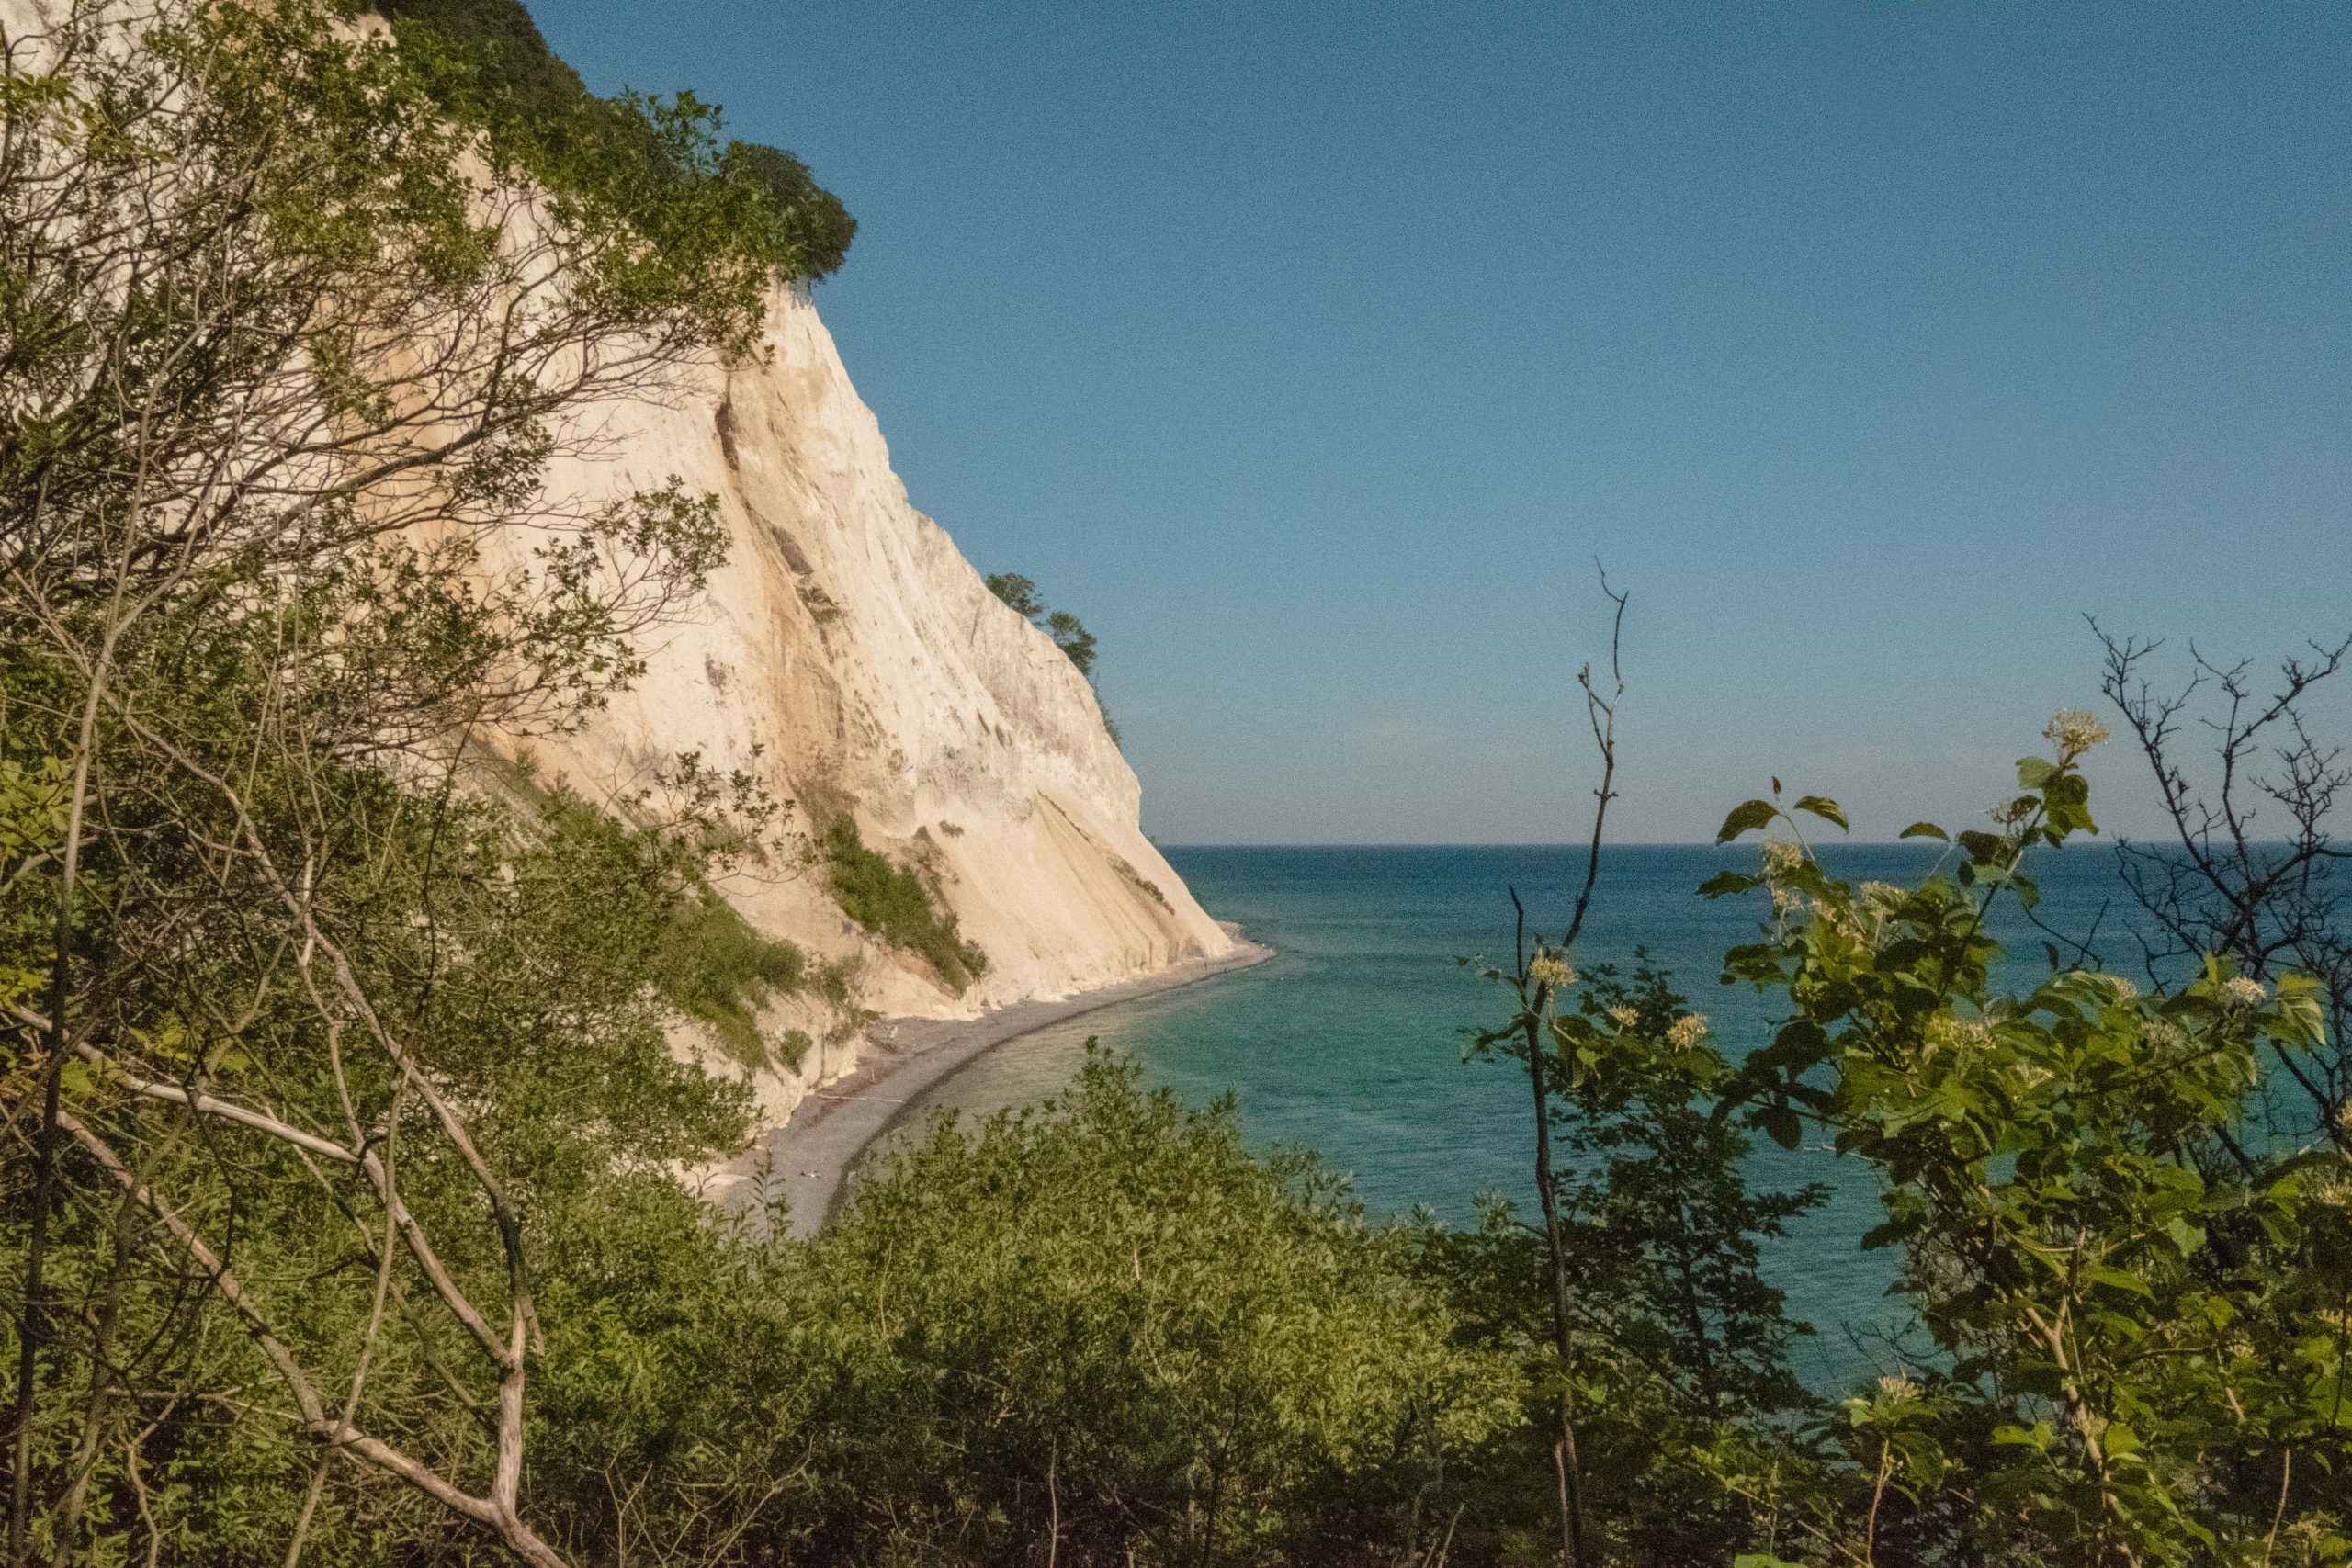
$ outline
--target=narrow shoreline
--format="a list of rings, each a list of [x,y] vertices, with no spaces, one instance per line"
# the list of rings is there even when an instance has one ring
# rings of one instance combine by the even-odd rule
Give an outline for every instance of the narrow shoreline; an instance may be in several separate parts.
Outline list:
[[[790,1234],[805,1237],[832,1215],[846,1190],[848,1177],[868,1147],[907,1116],[924,1092],[984,1053],[1041,1029],[1112,1006],[1177,988],[1253,965],[1273,956],[1273,950],[1248,939],[1236,925],[1221,922],[1236,941],[1235,950],[1218,957],[1189,960],[1149,975],[1057,999],[1023,1001],[970,1019],[894,1019],[874,1026],[864,1058],[854,1071],[810,1092],[786,1123],[762,1130],[750,1149],[722,1168],[718,1179],[729,1185],[746,1180],[763,1164],[788,1203]]]

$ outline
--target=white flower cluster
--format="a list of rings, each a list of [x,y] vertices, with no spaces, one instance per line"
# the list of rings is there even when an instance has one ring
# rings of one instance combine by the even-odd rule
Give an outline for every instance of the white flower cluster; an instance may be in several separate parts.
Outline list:
[[[1904,1403],[1918,1399],[1921,1391],[1917,1384],[1907,1377],[1894,1375],[1879,1377],[1876,1382],[1880,1394],[1890,1402]]]
[[[2259,1008],[2268,1001],[2268,991],[2261,982],[2246,976],[2233,976],[2222,983],[2222,991],[2225,999],[2233,1004],[2250,1008]]]
[[[1630,1005],[1619,1004],[1607,1009],[1607,1015],[1621,1030],[1632,1028],[1638,1021],[1638,1010]]]
[[[2127,1003],[2137,999],[2141,993],[2135,983],[2124,976],[2110,974],[2103,976],[2116,1001],[2120,1003]]]
[[[2081,708],[2065,708],[2055,714],[2045,730],[2045,736],[2057,749],[2064,759],[2070,761],[2109,739],[2109,729],[2094,714]]]
[[[1555,992],[1574,984],[1577,976],[1565,955],[1545,950],[1538,952],[1528,964],[1528,978]]]
[[[1804,857],[1801,845],[1787,840],[1765,840],[1761,845],[1764,873],[1768,878],[1778,879],[1792,874],[1803,863]]]
[[[1666,1042],[1677,1051],[1688,1051],[1694,1048],[1710,1035],[1711,1026],[1705,1015],[1691,1013],[1679,1018],[1669,1027]]]
[[[1958,1051],[1987,1048],[1994,1043],[1991,1029],[1982,1021],[1940,1014],[1929,1020],[1925,1032],[1925,1040],[1929,1055],[1946,1050]]]

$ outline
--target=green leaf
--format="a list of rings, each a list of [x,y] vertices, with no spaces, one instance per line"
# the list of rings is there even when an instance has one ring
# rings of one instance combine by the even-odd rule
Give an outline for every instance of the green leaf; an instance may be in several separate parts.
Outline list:
[[[1971,830],[1961,833],[1959,843],[1968,854],[1973,864],[1980,867],[1996,862],[2007,848],[2007,841],[2001,836],[1980,830]]]
[[[2058,767],[2045,759],[2029,756],[2018,760],[2017,765],[2017,775],[2021,787],[2030,790],[2040,790],[2059,773]]]
[[[2089,790],[2087,781],[2078,774],[2070,773],[2053,779],[2042,795],[2048,821],[2046,831],[2052,842],[2059,842],[2074,831],[2098,832],[2088,808]]]
[[[1785,1150],[1796,1150],[1802,1139],[1802,1123],[1794,1111],[1784,1106],[1763,1107],[1758,1113],[1757,1122],[1773,1141]]]
[[[1816,795],[1805,795],[1794,802],[1792,809],[1808,812],[1833,823],[1842,829],[1849,829],[1848,819],[1838,803],[1831,798]]]
[[[2301,972],[2288,972],[2278,978],[2275,1020],[2268,1031],[2276,1039],[2309,1046],[2324,1044],[2325,1031],[2321,1004],[2324,986],[2316,977]]]
[[[2154,1300],[2154,1292],[2148,1283],[2127,1270],[2102,1264],[2091,1264],[2085,1269],[2086,1276],[2092,1283],[2127,1292],[2149,1300]]]
[[[1717,836],[1717,843],[1730,842],[1745,831],[1768,826],[1780,813],[1770,802],[1760,799],[1750,799],[1733,809],[1727,816]]]
[[[1939,840],[1949,842],[1949,835],[1939,826],[1923,820],[1913,823],[1903,830],[1898,838],[1906,840],[1914,838],[1933,838]]]
[[[1884,1222],[1865,1233],[1860,1243],[1860,1249],[1866,1251],[1877,1250],[1905,1240],[1918,1231],[1920,1223],[1914,1217],[1904,1217]]]
[[[1716,898],[1750,890],[1763,884],[1763,878],[1750,874],[1726,871],[1718,874],[1702,884],[1697,890],[1700,895],[1711,898]]]

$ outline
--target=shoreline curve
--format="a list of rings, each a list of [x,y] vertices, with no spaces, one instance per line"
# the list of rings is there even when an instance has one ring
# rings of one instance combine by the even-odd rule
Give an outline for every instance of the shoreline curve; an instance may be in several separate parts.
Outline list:
[[[762,1130],[750,1148],[721,1168],[720,1182],[745,1182],[763,1161],[772,1168],[771,1184],[786,1198],[790,1235],[809,1235],[834,1213],[848,1189],[848,1178],[868,1147],[900,1122],[924,1092],[985,1053],[1039,1030],[1089,1013],[1255,965],[1275,955],[1272,949],[1246,938],[1238,926],[1221,921],[1238,945],[1224,956],[1189,960],[1148,975],[1057,999],[1023,1001],[968,1020],[895,1019],[875,1025],[865,1057],[854,1071],[809,1093],[788,1122]]]

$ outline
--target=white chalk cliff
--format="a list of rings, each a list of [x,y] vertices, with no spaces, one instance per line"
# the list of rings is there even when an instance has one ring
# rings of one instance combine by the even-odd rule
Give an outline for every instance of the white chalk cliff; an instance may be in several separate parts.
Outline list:
[[[858,1004],[881,1015],[945,1017],[1117,983],[1233,947],[1140,830],[1138,780],[1107,733],[1091,686],[1045,634],[994,597],[944,530],[910,506],[875,418],[859,398],[805,288],[778,288],[771,300],[764,362],[709,367],[680,396],[604,409],[597,459],[560,461],[553,488],[589,500],[680,479],[688,491],[716,493],[732,537],[731,550],[692,623],[668,629],[647,649],[650,669],[580,734],[535,748],[534,762],[592,795],[624,796],[682,752],[759,776],[806,826],[831,813],[853,815],[868,846],[923,872],[988,960],[984,973],[960,995],[945,987],[925,964],[856,928],[831,897],[822,867],[776,868],[733,877],[722,889],[754,929],[857,966]],[[786,1083],[763,1086],[774,1111],[786,1109],[808,1081],[846,1071],[855,1042],[836,1026],[830,1047]],[[794,1022],[791,1002],[772,1021]]]
[[[791,822],[804,833],[833,816],[854,817],[867,846],[921,872],[987,959],[984,972],[962,992],[946,987],[926,964],[854,925],[832,897],[822,865],[777,864],[731,876],[720,889],[757,931],[795,942],[820,962],[846,963],[854,977],[850,1010],[808,994],[779,999],[763,1020],[778,1036],[803,1029],[818,1042],[797,1066],[757,1080],[772,1117],[855,1062],[860,1012],[888,1017],[955,1017],[1127,981],[1234,947],[1140,831],[1138,782],[1107,733],[1091,685],[1046,635],[994,597],[943,530],[910,506],[874,416],[859,399],[805,287],[772,290],[763,355],[692,369],[658,399],[597,405],[574,455],[557,458],[548,482],[568,510],[679,481],[689,494],[716,494],[732,541],[691,622],[663,629],[643,649],[650,669],[577,733],[531,743],[533,766],[593,799],[623,804],[688,751],[722,774],[741,769],[796,807]],[[20,42],[45,38],[68,12],[62,0],[0,0],[0,28]],[[533,544],[524,529],[488,547],[510,570]],[[11,69],[29,69],[41,51],[27,44]]]

